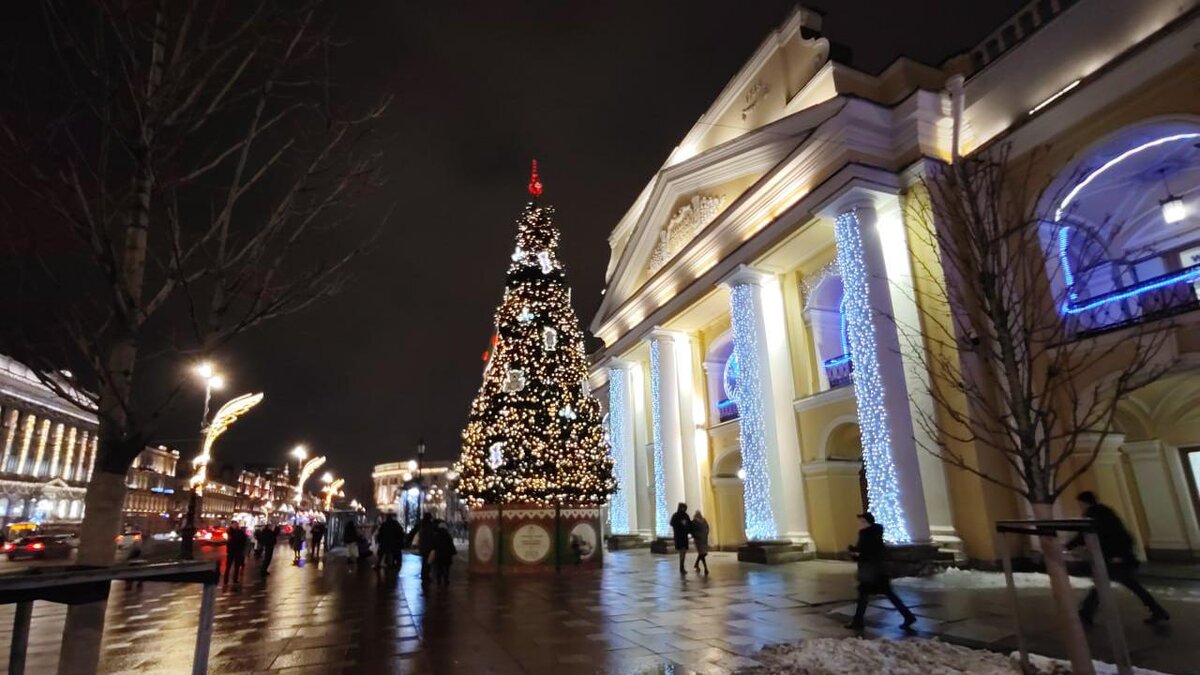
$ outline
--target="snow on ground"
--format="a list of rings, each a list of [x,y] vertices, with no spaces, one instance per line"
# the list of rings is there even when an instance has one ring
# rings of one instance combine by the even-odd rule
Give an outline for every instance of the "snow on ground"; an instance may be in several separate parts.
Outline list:
[[[927,577],[910,577],[895,579],[893,583],[899,586],[922,590],[969,590],[1002,589],[1006,586],[1004,573],[948,568],[943,571]],[[1200,585],[1193,583],[1187,583],[1180,585],[1161,585],[1157,582],[1143,579],[1143,583],[1159,598],[1187,602],[1200,602]],[[1049,576],[1041,573],[1014,572],[1014,582],[1017,588],[1050,588]],[[1079,589],[1089,589],[1093,585],[1090,578],[1070,577],[1071,587]]]
[[[951,567],[927,577],[907,577],[894,580],[894,584],[911,588],[931,590],[955,590],[1002,589],[1006,587],[1006,581],[1003,573],[955,568]],[[1040,573],[1014,572],[1014,582],[1017,588],[1050,588],[1049,576]],[[1072,588],[1090,588],[1092,584],[1089,578],[1070,577]]]
[[[1006,656],[992,652],[968,648],[928,639],[876,640],[857,638],[812,638],[800,643],[767,647],[753,657],[763,665],[748,672],[760,675],[838,675],[845,673],[875,673],[891,675],[1022,675],[1017,655]],[[1031,660],[1037,675],[1069,675],[1070,670],[1066,662],[1035,656]],[[1115,666],[1096,661],[1097,675],[1116,674]],[[1134,668],[1135,675],[1164,675],[1155,671]]]

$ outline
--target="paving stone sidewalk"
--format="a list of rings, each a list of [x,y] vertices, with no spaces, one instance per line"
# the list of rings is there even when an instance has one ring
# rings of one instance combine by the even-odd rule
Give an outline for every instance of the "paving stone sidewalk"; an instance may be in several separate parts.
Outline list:
[[[841,626],[853,609],[853,567],[843,562],[817,561],[772,567],[738,564],[731,554],[710,555],[712,575],[680,578],[672,557],[637,551],[609,555],[603,572],[581,577],[468,580],[459,568],[449,589],[420,589],[416,559],[408,558],[400,576],[350,566],[343,558],[296,568],[279,558],[265,581],[251,567],[245,584],[220,590],[210,673],[732,673],[757,664],[753,656],[766,644],[798,641],[810,636],[843,637],[851,634]],[[160,584],[114,585],[101,665],[104,673],[189,673],[200,597],[197,588]],[[920,617],[919,633],[973,646],[1010,650],[1015,643],[1003,589],[941,591],[900,589]],[[1200,672],[1200,642],[1190,636],[1200,617],[1200,603],[1164,601],[1176,618],[1169,627],[1153,630],[1142,625],[1135,598],[1119,592],[1135,664],[1175,673]],[[27,673],[54,673],[65,608],[39,603],[35,608]],[[1034,649],[1059,657],[1048,593],[1037,589],[1022,592]],[[885,600],[870,609],[868,637],[903,637]],[[0,667],[6,666],[13,608],[0,608]],[[1094,633],[1097,657],[1106,657],[1102,630]]]

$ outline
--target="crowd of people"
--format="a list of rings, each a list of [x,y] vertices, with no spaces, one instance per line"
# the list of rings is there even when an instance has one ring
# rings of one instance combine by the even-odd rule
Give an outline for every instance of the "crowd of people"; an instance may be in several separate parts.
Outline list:
[[[414,548],[421,558],[421,583],[435,582],[440,586],[448,586],[451,566],[457,550],[448,524],[427,513],[407,532],[390,512],[377,525],[359,524],[352,520],[344,522],[340,534],[340,541],[331,541],[327,524],[319,520],[293,523],[287,533],[283,524],[262,524],[252,531],[236,520],[229,523],[222,576],[223,584],[240,584],[244,576],[247,559],[252,556],[258,562],[260,577],[268,576],[277,546],[286,541],[293,554],[292,565],[302,566],[306,550],[309,561],[319,562],[331,546],[344,548],[347,563],[354,566],[370,564],[370,558],[375,557],[374,570],[401,568],[405,549]]]

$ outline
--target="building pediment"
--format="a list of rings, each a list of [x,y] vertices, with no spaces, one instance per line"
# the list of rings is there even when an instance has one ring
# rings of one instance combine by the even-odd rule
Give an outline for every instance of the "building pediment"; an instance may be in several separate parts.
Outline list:
[[[846,102],[835,99],[734,139],[688,160],[662,169],[635,206],[638,212],[627,214],[612,244],[619,257],[610,277],[605,297],[593,325],[597,325],[648,282],[679,262],[682,255],[704,236],[720,228],[729,212],[787,157],[808,139],[815,128],[838,112]]]

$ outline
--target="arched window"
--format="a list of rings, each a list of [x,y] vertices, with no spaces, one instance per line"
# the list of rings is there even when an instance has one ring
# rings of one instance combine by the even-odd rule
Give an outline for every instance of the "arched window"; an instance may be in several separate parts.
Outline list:
[[[7,497],[3,497],[5,498],[0,498],[0,517],[8,516],[9,501]]]
[[[718,421],[723,422],[738,418],[737,387],[740,371],[734,352],[734,345],[731,332],[726,332],[709,345],[705,360],[710,392]]]
[[[80,517],[81,504],[81,500],[72,500],[69,511],[69,517],[72,519],[76,519]]]
[[[1064,168],[1041,204],[1043,218],[1042,238],[1056,304],[1076,334],[1096,332],[1200,308],[1200,120],[1168,120],[1135,125],[1115,133],[1086,151],[1079,162]]]
[[[853,363],[847,339],[845,315],[843,306],[844,294],[842,279],[836,270],[831,270],[824,275],[808,294],[806,312],[810,322],[819,362],[829,387],[834,388],[846,385],[852,381]]]

